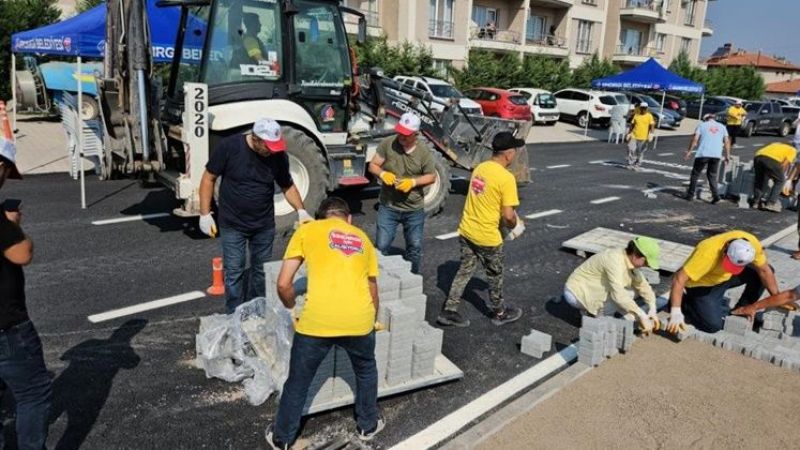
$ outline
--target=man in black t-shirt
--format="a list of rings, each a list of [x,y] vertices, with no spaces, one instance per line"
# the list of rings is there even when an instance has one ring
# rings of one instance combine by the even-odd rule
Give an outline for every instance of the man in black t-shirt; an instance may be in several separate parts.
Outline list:
[[[13,394],[16,402],[16,425],[18,449],[43,449],[47,438],[49,412],[52,394],[51,379],[45,367],[40,339],[28,316],[25,302],[24,275],[22,267],[30,263],[33,255],[33,245],[31,239],[23,233],[20,224],[22,216],[15,202],[5,201],[0,212],[0,305],[0,379]],[[0,138],[0,188],[7,178],[22,179],[15,165],[16,152],[12,143]],[[0,421],[0,449],[4,447],[2,421]]]
[[[272,119],[259,119],[249,134],[228,137],[219,143],[210,157],[201,181],[199,194],[201,215],[199,225],[202,232],[211,237],[217,236],[217,226],[211,215],[211,201],[217,177],[222,177],[218,202],[218,214],[222,242],[226,302],[226,312],[230,314],[244,301],[265,295],[265,282],[263,264],[270,259],[275,233],[274,202],[275,182],[280,186],[288,203],[298,212],[298,222],[303,223],[313,220],[304,208],[301,196],[290,175],[286,144],[282,136],[280,125]],[[244,275],[248,245],[250,250],[250,266],[249,287],[243,290],[242,281]]]

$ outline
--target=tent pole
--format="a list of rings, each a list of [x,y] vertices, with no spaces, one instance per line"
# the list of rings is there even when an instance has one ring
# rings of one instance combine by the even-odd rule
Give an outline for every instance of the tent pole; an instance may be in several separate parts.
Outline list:
[[[664,108],[666,91],[665,89],[663,92],[662,90],[662,99],[660,111],[660,116],[663,117]],[[659,130],[655,129],[657,130],[654,130],[655,134],[654,140],[654,144],[653,148],[654,150],[657,148],[659,133],[655,132]]]
[[[702,120],[703,113],[704,99],[704,91],[701,95],[701,99],[699,111],[698,120]]]
[[[77,56],[77,113],[77,135],[78,153],[80,161],[81,208],[86,210],[85,180],[84,167],[83,142],[83,130],[82,107],[82,62],[81,56]]]
[[[13,140],[16,141],[17,117],[17,102],[15,85],[16,81],[16,56],[12,51],[11,56],[11,90],[12,96],[13,114],[11,124]]]
[[[590,107],[590,102],[587,102],[586,107],[586,112],[587,110],[586,117],[586,121],[584,131],[585,138],[588,134],[588,129],[589,123],[591,119],[591,115],[589,107]]]

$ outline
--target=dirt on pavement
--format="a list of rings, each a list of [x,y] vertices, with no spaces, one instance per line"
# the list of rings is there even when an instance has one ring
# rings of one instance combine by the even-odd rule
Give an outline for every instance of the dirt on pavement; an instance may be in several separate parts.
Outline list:
[[[797,448],[800,437],[800,374],[693,340],[676,343],[659,335],[636,341],[631,352],[606,361],[481,443],[477,448],[489,450],[511,449],[642,448],[697,448],[722,449],[745,448]]]

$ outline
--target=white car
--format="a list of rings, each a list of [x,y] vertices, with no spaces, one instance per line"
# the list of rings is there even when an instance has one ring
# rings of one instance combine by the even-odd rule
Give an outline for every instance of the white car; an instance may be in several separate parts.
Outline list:
[[[560,113],[561,120],[574,120],[581,127],[587,127],[587,119],[589,124],[598,123],[602,126],[608,126],[610,122],[610,112],[612,107],[618,105],[623,105],[628,106],[628,101],[624,94],[614,92],[590,90],[574,88],[568,88],[558,91],[554,94]]]
[[[559,120],[560,114],[556,100],[551,92],[543,89],[527,88],[513,88],[508,90],[517,93],[523,96],[531,107],[534,123],[544,123],[547,125],[553,125]]]
[[[447,102],[452,98],[458,99],[460,107],[466,114],[475,115],[482,115],[483,113],[480,104],[463,96],[463,94],[450,84],[443,80],[430,77],[406,76],[396,76],[392,79],[405,85],[428,93],[435,99],[442,102]],[[435,103],[431,103],[431,109],[437,112],[441,112],[444,108],[441,104]]]

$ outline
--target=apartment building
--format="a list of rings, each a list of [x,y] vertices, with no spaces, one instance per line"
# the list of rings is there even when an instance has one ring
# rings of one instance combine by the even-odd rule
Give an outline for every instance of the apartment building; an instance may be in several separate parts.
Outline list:
[[[653,56],[666,66],[684,49],[694,61],[698,61],[701,39],[714,33],[705,18],[708,0],[346,0],[347,5],[366,12],[372,35],[384,34],[393,42],[411,41],[429,46],[439,66],[463,67],[470,49],[483,49],[497,53],[515,53],[521,56],[538,54],[568,60],[571,67],[577,67],[584,59],[596,53],[623,66],[635,66]]]

